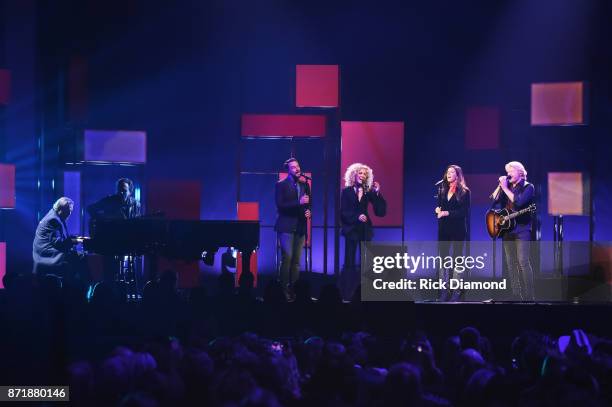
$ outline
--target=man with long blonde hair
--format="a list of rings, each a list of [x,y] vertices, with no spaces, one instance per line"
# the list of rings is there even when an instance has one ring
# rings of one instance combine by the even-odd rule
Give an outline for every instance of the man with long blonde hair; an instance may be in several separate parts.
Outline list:
[[[340,286],[344,299],[350,299],[359,283],[359,272],[356,267],[355,259],[358,245],[360,242],[373,240],[372,222],[368,210],[369,204],[372,203],[375,215],[381,217],[386,215],[386,202],[380,191],[380,184],[374,181],[374,174],[370,167],[361,163],[353,163],[347,169],[344,176],[345,187],[341,194],[341,211],[342,233],[345,239],[345,257]]]
[[[516,218],[516,225],[513,229],[503,232],[502,237],[513,297],[518,300],[529,301],[534,300],[534,289],[533,272],[530,260],[530,245],[532,226],[532,212],[527,212]],[[498,208],[506,208],[512,212],[527,208],[535,202],[535,186],[527,181],[527,172],[523,164],[517,161],[511,161],[504,166],[508,176],[500,176],[498,190],[493,194],[495,199],[494,206]]]

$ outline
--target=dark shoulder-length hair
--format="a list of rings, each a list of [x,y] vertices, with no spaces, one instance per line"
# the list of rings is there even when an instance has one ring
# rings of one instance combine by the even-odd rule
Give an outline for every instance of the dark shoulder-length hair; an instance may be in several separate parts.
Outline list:
[[[454,169],[457,175],[457,187],[456,194],[457,200],[462,200],[469,191],[470,191],[466,184],[463,172],[460,166],[452,164],[452,165],[447,166],[444,172],[443,177],[443,188],[445,195],[448,191],[450,186],[446,176],[447,173],[450,168]]]

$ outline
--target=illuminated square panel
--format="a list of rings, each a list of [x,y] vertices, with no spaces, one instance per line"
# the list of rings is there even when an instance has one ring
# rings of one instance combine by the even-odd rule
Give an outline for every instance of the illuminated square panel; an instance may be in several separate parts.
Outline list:
[[[15,208],[15,165],[7,164],[0,164],[0,208],[9,209]]]
[[[237,202],[237,210],[238,220],[255,221],[259,220],[259,202]]]
[[[4,242],[0,242],[0,288],[4,288],[3,281],[3,279],[6,273],[6,243]]]
[[[550,172],[548,175],[548,213],[553,216],[562,215],[588,215],[589,209],[588,204],[589,200],[588,191],[588,181],[584,174],[579,172]]]
[[[531,85],[531,126],[558,126],[581,125],[586,124],[585,102],[586,84],[583,82],[565,82],[561,83],[535,83]]]
[[[466,149],[473,150],[498,149],[500,145],[500,113],[498,107],[469,107],[466,112],[466,126],[465,141]]]
[[[296,65],[296,107],[338,107],[339,103],[338,91],[339,89],[339,69],[338,65]]]
[[[4,69],[0,69],[0,105],[7,105],[9,102],[11,94],[11,71]]]
[[[242,137],[286,138],[303,137],[325,137],[326,133],[326,117],[323,115],[291,115],[269,114],[242,114],[241,133]]]
[[[372,221],[375,226],[403,226],[403,190],[404,158],[404,122],[363,122],[341,121],[341,178],[350,164],[357,162],[368,165],[373,171],[375,181],[379,181],[381,185],[381,191],[387,203],[387,215],[381,218],[372,215]],[[345,186],[342,178],[341,185]]]
[[[84,161],[89,162],[122,163],[142,164],[146,162],[146,132],[142,131],[108,130],[85,130],[84,135]]]
[[[171,219],[178,219],[199,220],[201,211],[201,182],[193,180],[167,179],[153,179],[148,182],[147,194],[146,199],[148,212],[153,213],[163,213],[166,218]]]

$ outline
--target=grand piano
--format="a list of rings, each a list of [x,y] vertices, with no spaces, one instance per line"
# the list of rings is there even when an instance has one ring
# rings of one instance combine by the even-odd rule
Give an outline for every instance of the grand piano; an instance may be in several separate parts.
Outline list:
[[[84,247],[88,252],[111,256],[125,256],[158,255],[173,259],[196,260],[202,257],[203,252],[213,253],[220,247],[233,247],[242,252],[243,260],[243,272],[250,272],[250,255],[259,245],[259,237],[260,225],[259,221],[176,220],[153,217],[141,217],[132,219],[97,219],[91,231],[92,237],[84,241]]]

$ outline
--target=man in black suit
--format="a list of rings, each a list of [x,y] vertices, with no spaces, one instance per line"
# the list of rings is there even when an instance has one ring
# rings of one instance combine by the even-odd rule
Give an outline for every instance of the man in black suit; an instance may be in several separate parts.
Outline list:
[[[275,226],[281,249],[280,280],[288,300],[294,298],[293,287],[299,276],[300,259],[307,232],[307,219],[311,217],[310,187],[301,173],[299,162],[293,157],[283,163],[289,175],[283,180],[276,183],[275,194],[275,200],[278,214]]]
[[[72,212],[74,204],[70,198],[62,197],[57,200],[49,211],[38,224],[33,243],[33,251],[34,273],[41,277],[50,274],[54,274],[63,278],[70,267],[71,258],[70,257],[72,249],[74,243],[68,234],[67,230],[66,221]]]
[[[341,289],[344,299],[350,299],[359,283],[359,273],[357,269],[355,260],[358,244],[363,241],[371,241],[373,236],[372,223],[367,207],[372,203],[375,215],[381,217],[386,215],[386,202],[380,191],[380,184],[373,181],[373,173],[370,167],[360,163],[354,163],[345,171],[345,187],[342,191],[341,198],[341,209],[342,233],[345,238],[345,256],[344,267],[341,277]]]

